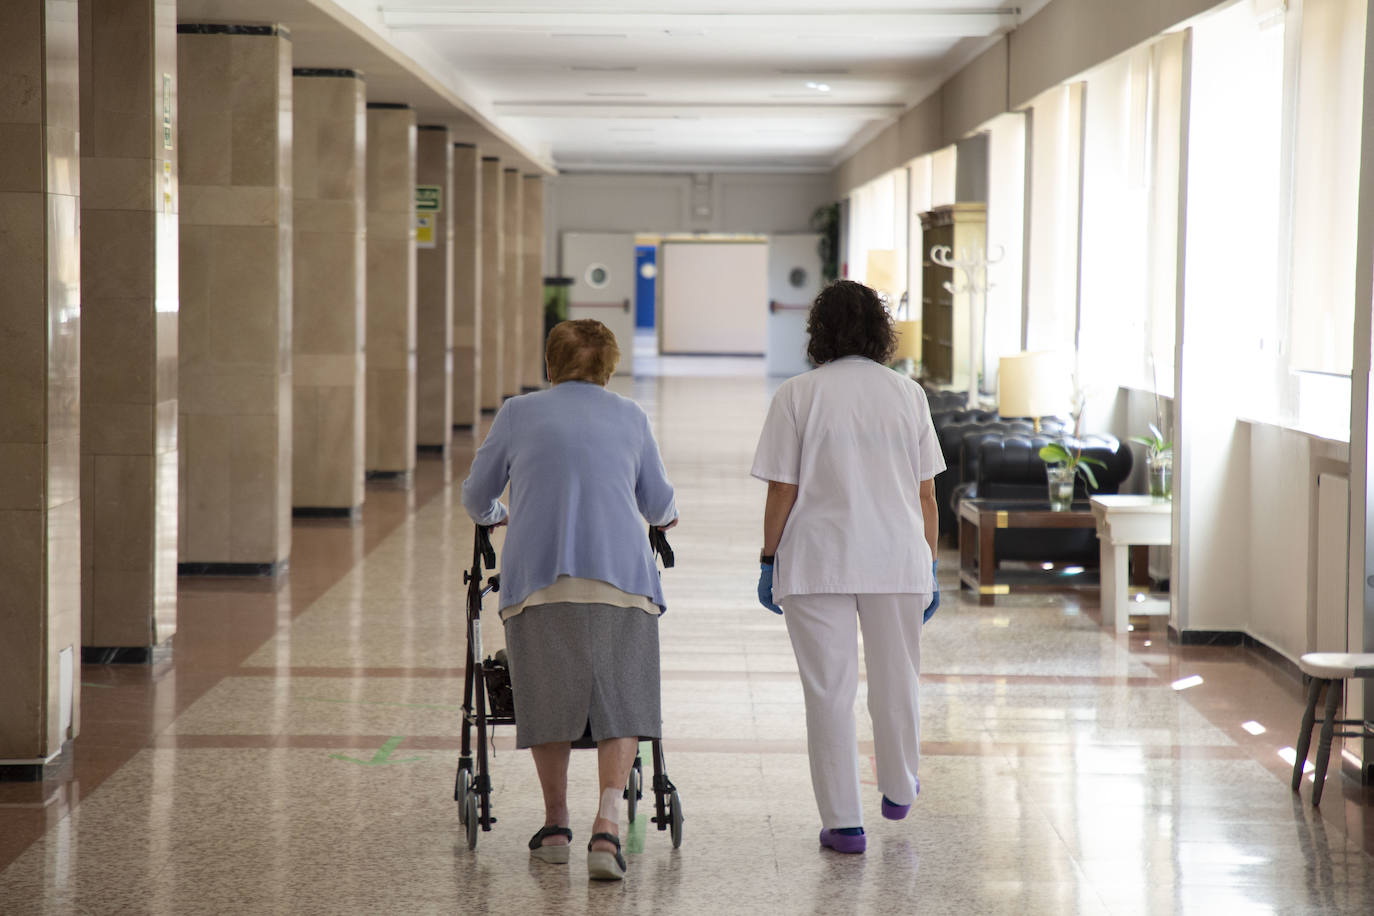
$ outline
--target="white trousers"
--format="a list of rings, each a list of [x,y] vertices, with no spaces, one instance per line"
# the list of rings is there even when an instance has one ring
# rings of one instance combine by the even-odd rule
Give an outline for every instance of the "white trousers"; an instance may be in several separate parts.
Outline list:
[[[832,829],[863,826],[854,706],[858,687],[858,631],[862,626],[869,712],[872,720],[879,791],[895,804],[911,804],[918,793],[920,641],[923,611],[931,596],[916,594],[811,594],[790,596],[783,601],[784,617],[798,664],[804,692],[811,777],[823,827]]]

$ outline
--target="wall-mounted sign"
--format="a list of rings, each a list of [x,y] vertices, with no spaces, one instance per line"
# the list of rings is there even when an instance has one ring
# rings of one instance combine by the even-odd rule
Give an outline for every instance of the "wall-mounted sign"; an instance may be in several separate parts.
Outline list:
[[[415,187],[415,207],[417,211],[426,212],[437,212],[441,211],[442,188],[438,185],[421,185]]]
[[[434,232],[436,217],[432,214],[416,213],[416,242],[417,248],[432,249],[436,247]]]
[[[162,132],[164,149],[169,150],[173,149],[172,108],[172,75],[165,72],[162,76]]]

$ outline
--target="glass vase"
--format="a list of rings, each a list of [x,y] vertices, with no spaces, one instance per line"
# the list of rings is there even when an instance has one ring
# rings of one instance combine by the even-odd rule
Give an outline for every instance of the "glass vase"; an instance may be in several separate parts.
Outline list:
[[[1075,469],[1066,464],[1060,463],[1046,465],[1048,484],[1048,497],[1051,510],[1056,511],[1069,511],[1073,500]]]
[[[1147,465],[1149,488],[1149,492],[1152,497],[1160,499],[1170,499],[1172,495],[1172,454],[1168,452],[1147,455]]]

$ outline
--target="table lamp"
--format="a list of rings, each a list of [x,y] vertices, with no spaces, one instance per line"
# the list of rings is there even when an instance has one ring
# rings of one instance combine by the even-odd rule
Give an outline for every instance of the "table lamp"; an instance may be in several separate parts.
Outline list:
[[[1000,358],[998,377],[998,412],[1003,417],[1029,417],[1033,419],[1035,433],[1041,432],[1040,417],[1055,416],[1070,406],[1071,398],[1070,374],[1064,358],[1054,351],[1027,351]]]

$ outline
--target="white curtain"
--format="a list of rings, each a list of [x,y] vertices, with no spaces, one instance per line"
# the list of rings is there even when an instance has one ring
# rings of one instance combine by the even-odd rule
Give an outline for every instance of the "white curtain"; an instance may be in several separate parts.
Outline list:
[[[1165,394],[1171,391],[1176,303],[1181,82],[1184,36],[1176,35],[1123,54],[1087,74],[1083,153],[1083,213],[1080,280],[1079,370],[1085,387],[1114,391],[1120,384],[1154,389],[1156,380]]]
[[[1027,295],[1027,348],[1034,350],[1058,350],[1071,353],[1075,346],[1077,293],[1079,187],[1082,85],[1078,83],[1054,87],[1035,99],[1031,107],[1031,176],[1029,265]]]
[[[989,266],[983,374],[994,389],[999,357],[1021,351],[1022,319],[1022,292],[1025,222],[1026,115],[1015,112],[1001,115],[984,125],[989,145],[989,175],[987,225],[987,245],[990,256],[1001,252],[1001,260]]]
[[[1291,290],[1288,323],[1292,345],[1290,368],[1348,375],[1351,368],[1355,286],[1356,234],[1366,10],[1365,0],[1304,0],[1302,5],[1300,55],[1298,70]]]

